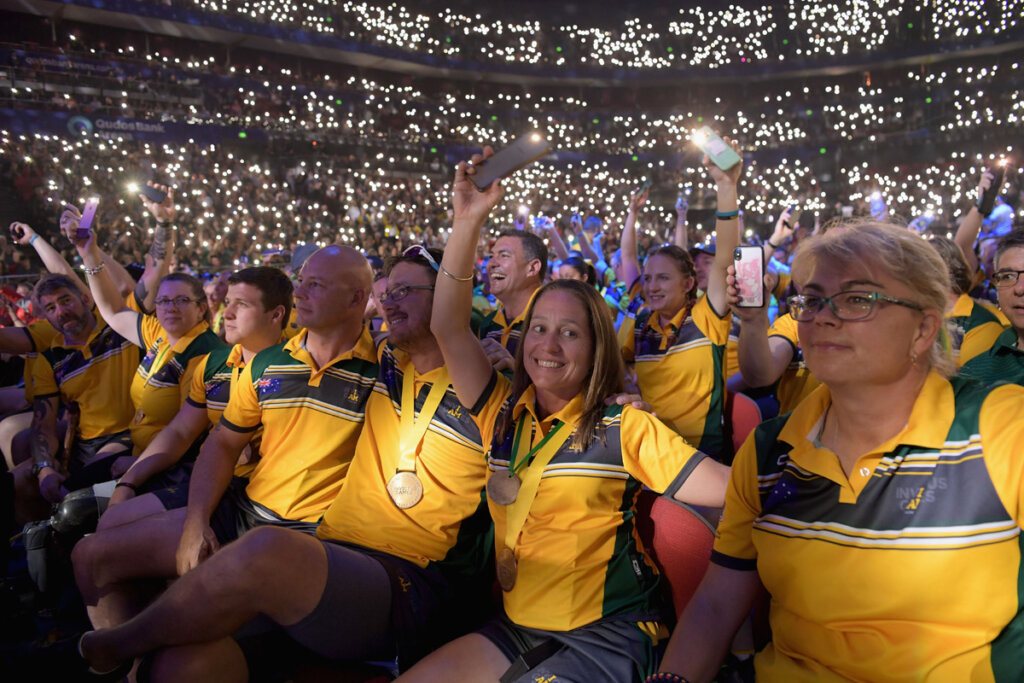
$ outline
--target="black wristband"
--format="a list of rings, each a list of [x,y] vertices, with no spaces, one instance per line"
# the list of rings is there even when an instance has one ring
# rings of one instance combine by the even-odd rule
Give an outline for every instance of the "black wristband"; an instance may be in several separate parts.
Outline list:
[[[123,487],[127,488],[131,490],[135,493],[138,493],[138,487],[132,483],[120,481],[115,484],[115,489],[119,487]]]
[[[173,226],[173,221],[168,220],[166,221],[157,219],[157,225],[161,227],[169,227]]]
[[[773,244],[769,238],[768,240],[766,240],[767,245],[769,246],[773,249],[777,249],[782,245],[777,245]]]

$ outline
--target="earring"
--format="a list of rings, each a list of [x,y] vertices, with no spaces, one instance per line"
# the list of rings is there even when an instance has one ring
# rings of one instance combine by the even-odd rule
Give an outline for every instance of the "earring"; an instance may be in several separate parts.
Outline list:
[[[916,352],[912,352],[911,357],[911,361],[912,365],[916,365],[918,361],[918,355]]]

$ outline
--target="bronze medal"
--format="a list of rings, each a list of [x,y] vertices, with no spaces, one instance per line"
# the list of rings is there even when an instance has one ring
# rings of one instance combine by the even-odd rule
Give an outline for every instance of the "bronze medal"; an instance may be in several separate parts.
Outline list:
[[[389,481],[387,485],[388,492],[396,506],[401,509],[407,509],[416,505],[423,498],[423,485],[414,471],[398,471]]]
[[[488,479],[486,485],[486,489],[489,497],[495,504],[506,506],[511,504],[516,501],[521,485],[521,481],[518,476],[510,472],[507,473],[498,471],[492,474]]]
[[[496,560],[496,573],[499,584],[503,590],[507,592],[512,590],[516,582],[517,572],[517,563],[513,551],[508,548],[504,548],[498,554]]]

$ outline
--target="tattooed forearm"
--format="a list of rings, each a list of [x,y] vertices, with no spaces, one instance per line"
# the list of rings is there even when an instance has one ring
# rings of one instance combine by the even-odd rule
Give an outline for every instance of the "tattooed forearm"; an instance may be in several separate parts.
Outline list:
[[[31,448],[34,462],[52,461],[53,448],[50,442],[51,435],[47,434],[44,422],[50,412],[50,405],[48,400],[36,399],[33,405],[33,419],[31,427]]]
[[[171,235],[171,227],[158,224],[154,232],[154,237],[149,252],[154,260],[160,261],[166,258],[167,254],[167,244]]]

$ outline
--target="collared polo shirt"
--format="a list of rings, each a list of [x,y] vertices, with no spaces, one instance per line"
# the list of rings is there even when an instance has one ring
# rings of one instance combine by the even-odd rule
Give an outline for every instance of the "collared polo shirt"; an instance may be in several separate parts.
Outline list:
[[[1024,422],[1020,419],[1024,388],[1012,384],[992,388],[960,377],[947,381],[934,372],[928,376],[903,430],[860,458],[847,476],[834,453],[816,443],[831,395],[823,385],[791,413],[761,424],[741,449],[735,461],[712,561],[735,570],[757,570],[772,599],[770,618],[773,640],[754,660],[758,681],[1020,681],[1024,634],[1020,524],[1024,516]]]
[[[988,384],[999,382],[1008,382],[1024,385],[1024,352],[1018,346],[1018,334],[1013,328],[1006,328],[996,339],[990,348],[985,352],[975,357],[963,365],[960,371],[960,375],[978,380]]]
[[[656,313],[644,312],[634,321],[628,319],[622,328],[624,341],[622,354],[627,363],[635,363],[638,385],[645,400],[651,404],[655,413],[687,441],[706,453],[728,460],[723,430],[726,377],[725,353],[732,322],[731,314],[720,316],[713,309],[706,296],[701,296],[689,312],[684,308],[663,328]]]
[[[596,438],[581,451],[572,448],[572,437],[568,438],[544,469],[536,495],[516,545],[517,577],[513,590],[504,593],[504,607],[509,618],[520,626],[564,632],[606,618],[628,616],[636,621],[658,621],[662,616],[658,573],[639,540],[634,526],[636,498],[644,486],[672,495],[704,457],[656,417],[628,406],[606,407],[599,428],[605,443]],[[561,410],[541,420],[536,414],[534,389],[531,385],[514,406],[505,404],[512,412],[513,426],[506,435],[494,436],[492,427],[484,436],[493,444],[487,460],[490,476],[506,476],[517,422],[532,414],[534,427],[530,443],[535,447],[556,423],[577,421],[582,411],[582,394],[576,397]],[[489,501],[497,548],[503,548],[507,521],[507,507]],[[508,392],[500,383],[494,391]]]
[[[250,433],[263,426],[260,460],[250,475],[246,493],[251,500],[270,509],[282,518],[300,521],[316,522],[335,499],[345,479],[364,420],[366,404],[377,379],[377,362],[374,344],[365,326],[355,346],[318,369],[305,345],[308,332],[304,330],[286,342],[259,352],[240,374],[239,382],[219,423],[237,432]]]
[[[25,354],[25,364],[23,374],[25,388],[26,400],[31,404],[34,398],[33,379],[33,366],[38,355],[41,351],[48,348],[59,333],[47,320],[43,319],[34,322],[22,328],[29,337],[33,348],[32,352]],[[98,314],[94,308],[93,312],[98,318]]]
[[[991,348],[996,339],[1003,332],[1003,326],[994,314],[976,302],[966,294],[962,294],[958,298],[952,310],[944,316],[949,327],[951,346],[958,367]]]
[[[146,352],[138,366],[130,388],[131,398],[136,410],[131,427],[131,432],[135,454],[141,453],[160,430],[172,420],[189,394],[192,374],[202,357],[210,351],[224,346],[223,342],[210,330],[205,320],[195,326],[172,347],[168,344],[166,331],[162,328],[156,316],[140,315],[138,321],[138,333]]]
[[[485,391],[479,405],[464,409],[450,386],[429,423],[416,459],[416,473],[423,486],[423,497],[415,506],[402,510],[395,505],[385,488],[399,467],[403,381],[405,372],[414,372],[415,409],[418,415],[443,368],[417,373],[405,353],[382,343],[379,376],[367,404],[367,417],[343,488],[326,513],[316,533],[320,538],[344,541],[397,556],[423,567],[430,565],[469,575],[485,571],[492,541],[490,520],[481,496],[487,471],[481,425],[492,425],[503,402],[502,392]]]
[[[139,348],[119,335],[97,315],[96,324],[85,344],[80,345],[68,344],[62,334],[57,334],[48,348],[41,351],[33,367],[33,390],[35,398],[42,399],[57,397],[64,403],[76,403],[80,412],[76,436],[79,439],[90,439],[123,431],[129,428],[135,412],[129,393],[129,388],[139,362]]]
[[[787,341],[792,348],[792,359],[780,378],[777,385],[776,394],[779,404],[779,414],[786,413],[794,409],[796,405],[817,388],[821,384],[806,366],[804,361],[799,339],[798,324],[790,313],[778,317],[768,330],[768,337],[779,337]]]
[[[533,302],[539,288],[533,292],[523,311],[518,316],[511,320],[507,318],[504,306],[500,304],[495,311],[487,316],[490,320],[485,322],[481,327],[479,332],[480,338],[492,338],[498,342],[515,357],[522,333],[522,325],[526,314]]]

